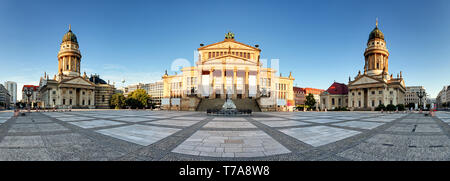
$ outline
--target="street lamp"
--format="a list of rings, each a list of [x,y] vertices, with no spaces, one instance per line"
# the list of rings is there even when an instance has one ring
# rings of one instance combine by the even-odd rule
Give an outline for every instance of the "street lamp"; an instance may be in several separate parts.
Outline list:
[[[25,94],[28,98],[28,111],[30,114],[31,110],[30,112],[31,107],[30,102],[30,96],[32,96],[33,92],[33,87],[26,87],[24,90]]]
[[[422,103],[422,98],[426,95],[425,91],[421,90],[418,92],[416,92],[416,93],[419,98],[419,106],[418,106],[420,110],[421,101]]]

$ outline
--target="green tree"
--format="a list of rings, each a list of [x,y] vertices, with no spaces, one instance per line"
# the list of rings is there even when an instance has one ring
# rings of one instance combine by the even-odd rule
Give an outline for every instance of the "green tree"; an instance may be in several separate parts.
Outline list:
[[[134,99],[138,102],[137,105],[138,108],[143,108],[147,106],[148,104],[149,96],[145,90],[143,89],[138,89],[134,91],[133,91],[129,97],[133,98]]]
[[[314,95],[310,93],[310,95],[309,93],[306,97],[305,106],[306,104],[309,108],[313,109],[311,108],[316,104],[316,100],[314,99]]]
[[[126,99],[122,93],[117,93],[113,95],[112,96],[110,100],[110,107],[117,109],[123,108],[125,105],[125,101]]]
[[[134,98],[130,96],[128,96],[125,101],[126,106],[132,108],[132,109],[139,108],[140,106],[139,101],[138,101]]]

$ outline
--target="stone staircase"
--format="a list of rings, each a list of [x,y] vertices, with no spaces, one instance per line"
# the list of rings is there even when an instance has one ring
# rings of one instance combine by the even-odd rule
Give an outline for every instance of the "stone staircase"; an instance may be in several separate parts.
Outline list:
[[[201,99],[200,103],[199,103],[197,108],[196,111],[204,112],[208,109],[221,109],[225,102],[225,99]],[[257,99],[232,99],[233,103],[235,104],[237,109],[251,109],[253,113],[254,112],[261,112],[261,110],[256,100]]]
[[[200,103],[199,103],[197,108],[196,111],[206,112],[207,109],[221,109],[224,103],[225,103],[225,99],[201,99]]]
[[[235,104],[237,109],[249,109],[253,111],[251,112],[261,112],[261,110],[256,100],[257,99],[249,99],[245,98],[247,99],[233,99],[234,104]]]

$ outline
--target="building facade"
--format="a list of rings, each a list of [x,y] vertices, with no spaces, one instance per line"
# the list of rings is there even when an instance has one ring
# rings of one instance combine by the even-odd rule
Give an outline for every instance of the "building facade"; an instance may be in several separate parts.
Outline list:
[[[144,89],[150,97],[150,103],[154,105],[156,106],[154,107],[160,107],[161,103],[161,99],[163,98],[164,86],[164,84],[162,80],[152,83],[144,84],[142,87],[142,89]]]
[[[425,105],[429,103],[427,101],[428,99],[425,88],[422,86],[408,86],[407,88],[406,86],[405,101],[405,105],[411,104],[418,105]],[[418,95],[419,94],[423,94],[423,97],[420,99]]]
[[[76,37],[69,26],[69,30],[63,37],[58,54],[58,74],[51,78],[45,72],[43,77],[40,80],[40,102],[39,106],[43,108],[101,108],[105,107],[105,103],[112,95],[113,91],[109,91],[110,89],[114,91],[114,86],[107,84],[97,84],[89,80],[89,78],[85,72],[82,76],[80,73],[82,56],[80,51],[78,42]],[[106,100],[102,101],[98,102],[98,100]],[[104,89],[106,86],[108,90]]]
[[[389,66],[388,62],[389,54],[384,37],[384,34],[378,28],[378,20],[376,26],[369,36],[367,43],[367,47],[364,53],[365,60],[364,73],[359,72],[357,76],[352,81],[349,76],[349,85],[348,83],[349,92],[348,96],[349,100],[349,108],[352,110],[373,110],[380,104],[386,105],[391,104],[396,105],[405,103],[405,94],[406,90],[401,70],[395,79],[392,74],[389,77]]]
[[[449,107],[450,107],[450,85],[446,86],[443,87],[443,88],[438,94],[436,98],[436,104],[438,108]]]
[[[11,95],[10,95],[8,90],[1,84],[0,85],[0,109],[9,109],[11,104],[10,98],[11,100]]]
[[[333,110],[337,108],[344,108],[348,107],[348,88],[346,84],[334,82],[327,90],[321,93],[320,98],[321,99],[320,108],[322,110]]]
[[[269,68],[264,68],[260,60],[261,49],[257,45],[252,46],[236,41],[233,33],[228,32],[223,41],[204,46],[202,43],[198,49],[199,56],[195,66],[182,68],[182,73],[178,75],[169,75],[167,73],[161,78],[163,79],[164,89],[162,102],[163,108],[178,106],[182,107],[183,102],[189,102],[186,109],[193,110],[197,107],[200,101],[198,99],[204,100],[213,99],[220,99],[224,100],[228,98],[235,100],[256,100],[258,106],[262,111],[279,109],[292,110],[294,106],[293,82],[294,78],[290,74],[288,77],[276,76],[276,70]],[[201,101],[204,103],[209,101]],[[239,108],[239,104],[235,105]]]
[[[305,96],[309,96],[307,95],[311,94],[313,95],[316,102],[315,106],[317,107],[321,102],[320,98],[320,94],[324,92],[325,91],[324,89],[312,88],[305,88]]]
[[[12,81],[6,81],[4,85],[5,87],[8,91],[11,97],[10,103],[14,106],[16,104],[17,100],[17,83]]]
[[[25,103],[30,104],[31,108],[35,108],[38,103],[39,101],[40,103],[39,92],[39,86],[33,85],[24,85],[22,89],[22,100],[21,102]],[[25,88],[26,90],[27,88],[32,90],[32,94],[28,97],[25,92]]]
[[[305,105],[306,98],[305,93],[305,88],[297,87],[293,87],[294,95],[295,105],[298,106]]]

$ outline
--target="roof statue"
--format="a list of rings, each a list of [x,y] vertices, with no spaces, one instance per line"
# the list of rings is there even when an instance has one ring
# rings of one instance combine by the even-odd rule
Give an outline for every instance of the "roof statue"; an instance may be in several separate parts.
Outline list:
[[[234,32],[233,34],[230,30],[229,32],[225,34],[225,39],[234,39],[234,35],[235,37]]]

